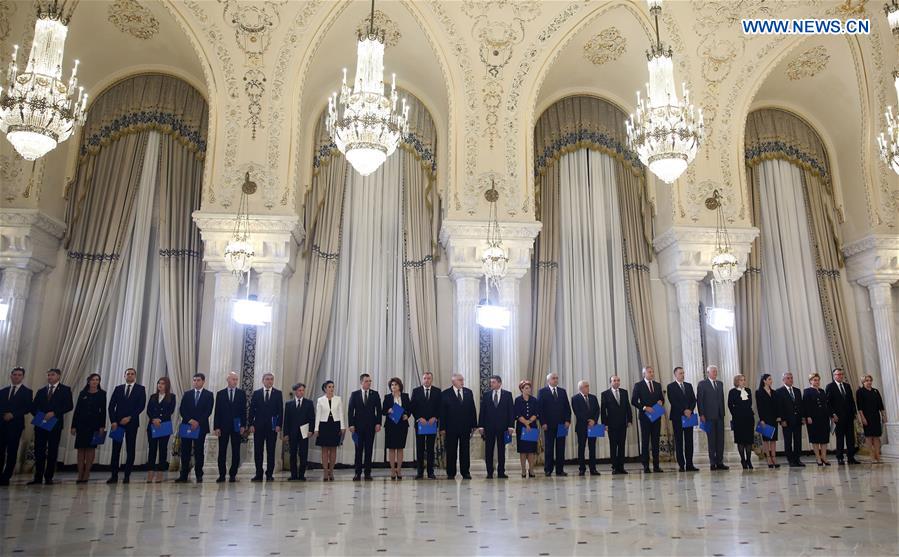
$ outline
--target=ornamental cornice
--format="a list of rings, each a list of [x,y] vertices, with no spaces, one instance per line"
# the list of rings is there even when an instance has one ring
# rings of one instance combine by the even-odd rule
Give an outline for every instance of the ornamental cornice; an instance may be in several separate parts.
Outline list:
[[[846,245],[842,249],[846,262],[847,275],[850,281],[856,281],[864,287],[874,283],[883,282],[891,284],[899,279],[899,234],[872,234],[859,240]]]
[[[465,276],[482,276],[482,255],[487,246],[489,221],[445,220],[440,231],[440,241],[446,251],[450,277]],[[521,278],[531,266],[531,253],[535,238],[543,226],[540,222],[533,221],[529,222],[500,222],[499,226],[503,244],[510,259],[507,265],[507,275]]]
[[[253,246],[255,253],[252,266],[257,272],[272,272],[290,275],[295,267],[296,248],[305,236],[297,215],[266,215],[252,214],[248,216],[249,224],[249,241]],[[226,271],[227,267],[224,257],[225,248],[232,237],[235,225],[235,215],[228,213],[195,211],[192,218],[200,230],[201,238],[204,243],[204,261],[212,271]]]
[[[658,256],[660,277],[672,284],[682,280],[703,280],[712,268],[712,260],[716,253],[716,244],[717,232],[715,227],[674,226],[654,239],[653,244]],[[732,250],[738,261],[738,279],[745,270],[747,258],[753,242],[760,232],[757,228],[747,227],[745,228],[728,228],[728,234]]]
[[[28,269],[37,272],[53,268],[56,264],[60,240],[64,236],[66,228],[64,223],[45,214],[36,209],[17,209],[10,208],[0,210],[0,268],[15,267]]]

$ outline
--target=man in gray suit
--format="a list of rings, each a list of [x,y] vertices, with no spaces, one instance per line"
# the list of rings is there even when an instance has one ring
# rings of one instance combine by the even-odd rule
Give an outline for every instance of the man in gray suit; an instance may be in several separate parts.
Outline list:
[[[697,404],[701,422],[706,425],[710,470],[726,470],[730,468],[723,463],[724,449],[724,427],[725,411],[724,384],[717,379],[718,368],[712,365],[707,367],[707,378],[699,382],[697,393]]]

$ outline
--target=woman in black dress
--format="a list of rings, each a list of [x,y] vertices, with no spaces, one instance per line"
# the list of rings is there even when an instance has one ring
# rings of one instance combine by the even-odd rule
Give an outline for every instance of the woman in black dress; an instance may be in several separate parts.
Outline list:
[[[516,424],[517,450],[520,456],[522,478],[529,477],[534,479],[533,469],[536,463],[538,444],[534,441],[522,441],[521,436],[523,430],[537,428],[535,422],[539,419],[537,399],[532,396],[532,385],[530,381],[524,380],[519,383],[519,389],[522,394],[515,399],[513,410]]]
[[[98,433],[102,436],[106,432],[106,393],[100,387],[101,378],[99,374],[93,373],[88,376],[86,385],[79,395],[72,419],[71,434],[75,436],[75,447],[77,451],[77,464],[78,476],[76,483],[82,484],[88,481],[91,467],[95,458],[96,446],[94,442],[94,435]]]
[[[803,393],[802,405],[809,439],[815,453],[818,466],[831,466],[826,459],[826,453],[830,438],[830,420],[831,416],[825,391],[820,388],[820,374],[812,373],[809,377],[810,387],[806,388]]]
[[[147,483],[164,481],[164,475],[168,468],[167,454],[170,435],[154,438],[152,434],[152,428],[161,426],[162,422],[171,422],[171,417],[176,407],[176,397],[171,392],[171,384],[168,377],[162,377],[157,381],[155,393],[149,397],[146,411],[149,421],[147,428],[148,446],[148,459],[147,466],[148,474]]]
[[[865,375],[861,387],[857,390],[856,397],[859,419],[862,424],[866,443],[872,448],[873,463],[881,463],[881,447],[882,423],[886,420],[885,409],[882,397],[879,391],[873,387],[873,376]]]
[[[322,386],[323,396],[319,397],[316,404],[315,430],[317,446],[321,447],[323,474],[323,481],[334,481],[333,471],[336,463],[337,448],[341,443],[346,430],[341,426],[347,422],[343,419],[344,412],[341,398],[334,394],[335,389],[333,381],[327,380]]]
[[[403,384],[400,378],[394,377],[389,380],[389,393],[384,396],[382,414],[384,415],[385,443],[388,453],[388,459],[391,470],[391,479],[402,480],[401,469],[403,462],[403,455],[408,435],[409,423],[408,419],[411,414],[411,404],[408,395],[403,392]],[[394,403],[399,404],[403,409],[401,419],[395,424],[393,420]]]
[[[745,386],[746,382],[744,374],[736,374],[733,380],[734,387],[728,393],[728,407],[731,413],[732,420],[731,424],[735,443],[739,452],[743,469],[753,469],[751,461],[752,447],[754,440],[754,429],[755,421],[752,403],[751,390]]]
[[[769,373],[764,373],[761,378],[759,388],[756,393],[756,400],[759,422],[759,424],[774,427],[774,435],[769,439],[762,435],[762,448],[767,460],[768,468],[778,468],[781,466],[776,463],[776,445],[778,437],[778,425],[780,421],[778,414],[778,408],[775,391],[773,388],[773,378]]]

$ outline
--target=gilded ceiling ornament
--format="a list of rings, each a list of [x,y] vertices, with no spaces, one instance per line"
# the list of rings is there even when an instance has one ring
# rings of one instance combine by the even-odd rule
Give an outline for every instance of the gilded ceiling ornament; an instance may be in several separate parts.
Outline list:
[[[866,5],[869,0],[846,0],[838,6],[838,12],[844,16],[859,16],[864,14]]]
[[[473,0],[464,0],[462,8],[463,12],[475,21],[471,33],[479,42],[479,56],[490,76],[496,78],[513,55],[513,48],[523,40],[525,33],[524,25],[538,16],[540,12],[540,3],[534,0],[520,1],[500,0],[493,2],[481,2]],[[512,12],[510,22],[508,10]]]
[[[129,34],[138,39],[149,40],[159,33],[159,22],[149,9],[141,5],[135,0],[117,0],[107,7],[107,20],[122,32]]]
[[[280,18],[278,7],[284,4],[284,0],[277,1],[268,1],[258,4],[251,4],[239,2],[235,0],[218,0],[224,4],[223,15],[226,24],[230,25],[235,31],[235,37],[238,45],[248,56],[264,54],[270,44],[272,32],[279,22]]]
[[[821,46],[817,46],[804,52],[788,63],[786,71],[787,77],[791,80],[796,80],[813,77],[823,71],[829,62],[830,56],[825,47]]]
[[[374,28],[384,32],[385,46],[392,47],[396,46],[401,38],[401,34],[398,25],[380,10],[375,10],[374,15]],[[359,24],[356,29],[355,36],[367,35],[370,25],[370,15],[367,15]]]
[[[586,42],[583,48],[583,52],[585,59],[595,65],[602,65],[616,60],[627,51],[627,42],[618,29],[614,27],[609,27],[601,31]]]
[[[726,39],[721,39],[715,35],[710,35],[701,43],[698,50],[703,63],[702,68],[702,73],[705,80],[711,84],[716,84],[721,82],[726,78],[730,71],[732,62],[736,59],[741,49],[732,42]]]

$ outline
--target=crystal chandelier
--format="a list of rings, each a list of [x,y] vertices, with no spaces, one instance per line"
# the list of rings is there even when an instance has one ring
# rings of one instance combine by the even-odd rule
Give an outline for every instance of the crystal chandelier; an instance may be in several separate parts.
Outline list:
[[[701,109],[697,112],[690,103],[686,84],[682,85],[683,100],[679,99],[674,84],[672,48],[665,49],[659,37],[659,16],[661,12],[661,0],[647,0],[654,19],[656,38],[647,54],[649,74],[646,100],[638,92],[636,110],[627,121],[627,137],[630,148],[636,151],[642,163],[649,167],[650,171],[665,182],[671,184],[683,173],[695,157],[703,137],[703,121]]]
[[[358,38],[356,74],[352,89],[347,85],[347,69],[343,68],[343,80],[339,97],[335,91],[329,99],[326,127],[337,147],[360,175],[367,176],[376,171],[395,150],[401,139],[408,131],[408,107],[404,98],[401,109],[397,111],[396,77],[393,73],[393,81],[389,98],[385,93],[383,60],[385,44],[384,31],[374,29],[374,0],[372,0],[368,35],[360,33]]]
[[[892,0],[883,6],[888,20],[889,25],[894,35],[899,35],[899,0]]]
[[[241,190],[241,195],[233,234],[224,251],[224,257],[227,267],[242,280],[244,273],[249,274],[255,253],[252,245],[249,241],[249,219],[248,196],[256,192],[257,187],[256,183],[250,180],[249,172],[247,172]]]
[[[65,8],[66,1],[50,0],[46,6],[39,2],[33,42],[25,70],[19,73],[17,44],[7,71],[7,83],[4,88],[0,82],[0,132],[4,133],[17,152],[26,160],[33,161],[41,157],[70,137],[76,127],[83,124],[87,99],[82,87],[78,87],[77,72],[79,62],[76,60],[68,83],[62,79],[62,65],[68,23],[77,0],[67,12]]]
[[[711,261],[713,279],[711,284],[713,302],[712,307],[707,309],[707,323],[713,328],[720,331],[729,331],[735,326],[735,314],[732,308],[716,306],[719,288],[733,288],[733,283],[737,277],[738,258],[733,254],[729,236],[726,226],[726,220],[723,210],[722,198],[717,188],[711,197],[706,199],[705,204],[707,209],[716,211],[716,239],[715,254]]]
[[[488,285],[498,285],[499,281],[505,276],[507,264],[509,260],[508,254],[503,246],[496,208],[499,194],[495,187],[495,183],[491,183],[491,189],[485,192],[485,197],[490,204],[490,221],[488,222],[487,245],[482,257],[482,266]]]
[[[881,159],[892,168],[895,173],[899,174],[899,122],[893,113],[892,107],[888,106],[884,116],[887,124],[887,130],[885,135],[882,131],[878,138],[879,148]],[[895,87],[897,92],[897,99],[899,99],[899,71],[893,73]]]

